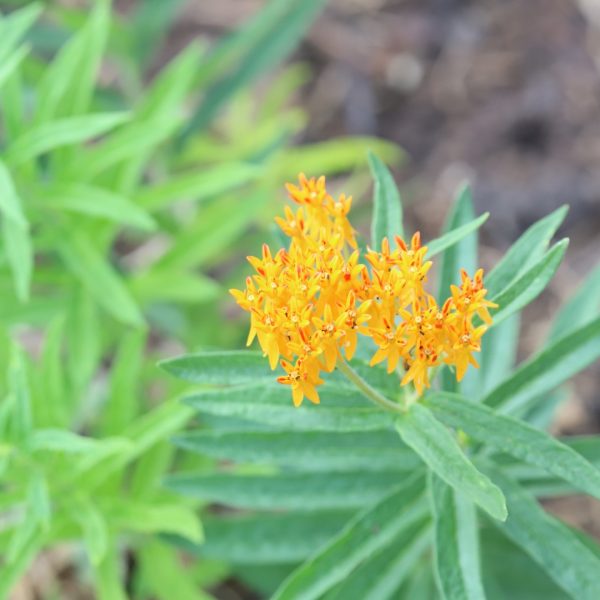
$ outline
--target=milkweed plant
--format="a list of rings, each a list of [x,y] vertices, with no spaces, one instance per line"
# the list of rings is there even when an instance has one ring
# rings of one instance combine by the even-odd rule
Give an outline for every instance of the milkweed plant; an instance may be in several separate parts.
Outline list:
[[[260,350],[199,352],[162,362],[167,371],[195,385],[184,401],[198,411],[203,427],[176,435],[177,446],[218,460],[216,472],[185,470],[169,476],[165,484],[172,490],[206,502],[225,504],[237,510],[207,516],[205,545],[173,540],[199,555],[229,561],[245,579],[274,600],[347,600],[417,598],[473,599],[523,597],[594,599],[600,598],[600,548],[592,538],[560,521],[544,509],[538,499],[583,492],[600,499],[600,436],[556,438],[545,432],[565,394],[564,382],[600,357],[600,271],[596,271],[558,313],[544,346],[516,366],[520,311],[540,294],[552,278],[566,251],[567,239],[548,245],[567,213],[564,206],[530,227],[486,276],[477,263],[477,231],[488,215],[475,218],[469,186],[461,186],[441,237],[424,244],[418,232],[406,237],[399,194],[388,168],[374,155],[368,156],[375,184],[370,244],[365,242],[350,223],[351,196],[331,194],[323,177],[299,176],[299,183],[286,185],[291,202],[275,220],[282,233],[281,249],[265,243],[259,257],[248,257],[252,269],[243,288],[230,290],[238,306],[249,314],[248,346],[258,344]]]

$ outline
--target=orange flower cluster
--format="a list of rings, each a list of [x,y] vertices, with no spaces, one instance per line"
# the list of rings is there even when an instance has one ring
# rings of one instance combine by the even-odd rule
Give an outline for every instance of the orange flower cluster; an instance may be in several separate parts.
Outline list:
[[[314,403],[320,402],[316,387],[322,383],[321,372],[332,372],[338,360],[351,359],[356,351],[358,334],[372,338],[378,348],[371,360],[371,366],[387,360],[388,373],[401,367],[401,385],[413,382],[418,393],[430,385],[428,370],[443,363],[455,366],[457,379],[461,381],[469,364],[478,365],[472,353],[480,350],[480,340],[487,326],[474,326],[473,319],[476,314],[488,325],[491,321],[488,309],[496,306],[486,299],[481,268],[472,279],[463,271],[461,285],[451,287],[451,297],[440,307],[424,287],[432,262],[425,260],[427,246],[421,246],[419,233],[415,234],[409,246],[399,237],[395,237],[396,247],[393,251],[388,240],[383,239],[381,251],[368,250],[365,256],[368,265],[361,263],[354,232],[348,220],[352,198],[342,195],[336,200],[326,190],[324,177],[308,179],[301,173],[298,186],[287,184],[290,197],[298,207],[296,212],[286,206],[284,218],[276,218],[277,223],[290,240],[289,248],[280,250],[274,255],[265,243],[261,258],[248,257],[257,274],[246,279],[246,290],[230,290],[238,304],[252,316],[248,345],[256,338],[274,370],[280,362],[286,374],[278,378],[279,382],[291,386],[294,405],[299,406],[305,396]]]

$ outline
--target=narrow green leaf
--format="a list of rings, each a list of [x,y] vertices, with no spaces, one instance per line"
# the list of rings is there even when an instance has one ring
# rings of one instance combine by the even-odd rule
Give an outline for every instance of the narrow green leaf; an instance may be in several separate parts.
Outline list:
[[[94,565],[94,586],[99,600],[128,600],[128,595],[125,590],[122,574],[123,560],[117,544],[115,540],[108,540],[108,545],[107,550],[99,564]]]
[[[460,280],[460,270],[464,269],[470,274],[477,268],[477,234],[474,232],[444,251],[441,258],[438,292],[438,302],[440,306],[448,295],[451,284],[458,284]],[[471,188],[467,183],[463,183],[457,191],[453,205],[445,223],[443,233],[447,234],[471,222],[475,219]]]
[[[228,504],[239,508],[260,509],[316,510],[340,508],[358,508],[377,501],[396,487],[401,478],[397,471],[391,472],[359,472],[323,473],[295,473],[271,475],[202,474],[184,473],[171,475],[166,478],[165,485],[170,489],[180,494],[207,501]]]
[[[135,297],[141,304],[148,303],[154,303],[158,301],[170,301],[196,304],[210,302],[222,297],[223,289],[214,279],[202,275],[196,272],[189,272],[163,268],[159,268],[139,273],[130,283],[130,287]]]
[[[318,553],[296,570],[281,586],[273,596],[273,600],[315,600],[334,586],[345,579],[360,563],[385,546],[404,531],[422,519],[426,511],[426,507],[423,501],[423,479],[413,477],[398,490],[393,492],[374,505],[365,509],[350,521],[343,531]]]
[[[176,534],[186,538],[195,543],[201,543],[204,536],[199,518],[192,509],[177,503],[166,504],[162,503],[146,503],[114,498],[102,504],[103,512],[111,526],[116,527],[120,531],[129,531],[147,533],[167,533]]]
[[[427,397],[427,404],[438,418],[451,427],[463,429],[467,434],[499,451],[504,452],[543,469],[566,480],[578,488],[600,499],[600,471],[576,452],[548,434],[514,418],[496,413],[486,406],[471,402],[465,398],[454,394],[435,393]]]
[[[480,574],[478,528],[476,512],[473,504],[444,483],[441,479],[432,474],[429,487],[434,519],[435,560],[434,561],[436,580],[441,597],[446,600],[483,600],[485,595]]]
[[[592,363],[600,357],[600,316],[593,321],[556,341],[520,365],[511,377],[492,390],[484,399],[484,403],[504,413],[518,414],[537,398],[543,398],[544,394],[552,390]]]
[[[80,231],[65,231],[65,236],[55,238],[62,259],[75,276],[79,278],[96,300],[101,307],[119,321],[130,325],[139,326],[143,325],[144,321],[139,309],[122,280],[109,263],[102,257],[89,238]]]
[[[283,60],[295,48],[303,34],[325,4],[325,0],[272,0],[272,5],[263,10],[279,13],[273,24],[257,38],[246,51],[239,62],[231,72],[224,74],[223,78],[207,91],[182,134],[182,140],[187,140],[193,133],[205,128],[237,92],[252,83],[257,77]]]
[[[561,522],[547,514],[537,502],[511,479],[495,470],[493,476],[499,482],[506,494],[510,516],[504,524],[495,523],[507,537],[523,548],[547,573],[555,582],[574,598],[585,600],[596,600],[600,595],[600,579],[596,576],[600,571],[600,559],[581,541],[577,535]]]
[[[16,343],[12,343],[11,356],[7,372],[8,390],[9,394],[8,398],[8,402],[11,407],[11,418],[10,420],[11,440],[18,444],[24,443],[29,437],[32,431],[33,425],[31,410],[31,404],[27,368],[23,351]]]
[[[136,165],[141,152],[148,153],[152,151],[161,143],[169,137],[176,128],[181,119],[178,114],[161,116],[150,123],[135,119],[107,138],[101,143],[95,144],[86,154],[85,158],[80,157],[74,157],[69,166],[69,172],[80,179],[93,179],[116,165],[123,165],[126,161],[133,160]]]
[[[358,168],[363,168],[368,162],[368,151],[371,150],[382,162],[392,165],[398,164],[404,156],[400,148],[386,140],[359,136],[350,136],[308,144],[288,148],[273,160],[277,171],[280,175],[282,180],[287,180],[297,177],[299,165],[302,165],[303,172],[310,174],[317,173],[327,175],[332,175],[346,173]],[[394,235],[399,235],[398,228]]]
[[[47,529],[50,523],[52,511],[48,487],[48,483],[44,474],[40,472],[35,472],[31,477],[27,494],[28,516],[44,529]]]
[[[33,265],[33,252],[29,230],[29,225],[23,211],[22,202],[18,195],[10,173],[4,163],[0,159],[0,213],[2,217],[2,230],[5,249],[9,265],[12,271],[18,298],[22,300],[28,300],[31,276]]]
[[[127,113],[109,113],[105,114],[95,114],[78,117],[70,117],[39,125],[25,132],[12,143],[6,154],[6,161],[13,165],[19,165],[40,155],[60,147],[81,143],[102,135],[126,121],[131,116]]]
[[[600,309],[600,263],[586,279],[574,295],[566,302],[557,315],[553,323],[549,337],[549,341],[555,341],[588,323],[598,316]]]
[[[251,382],[256,379],[272,376],[268,363],[261,353],[249,351],[225,351],[223,352],[203,352],[179,357],[162,361],[159,366],[178,378],[195,383],[225,385],[233,385]]]
[[[177,446],[208,456],[242,463],[269,464],[291,467],[304,471],[352,470],[383,471],[410,471],[420,467],[420,461],[412,451],[404,447],[395,433],[391,431],[368,432],[268,431],[197,431],[180,434],[172,440]]]
[[[103,515],[98,511],[97,507],[88,500],[82,500],[75,503],[73,510],[73,516],[80,526],[82,531],[83,537],[91,563],[97,567],[105,557],[108,550],[109,539],[108,535],[107,526]]]
[[[499,294],[513,282],[537,263],[543,256],[550,241],[567,214],[568,206],[562,206],[549,215],[530,226],[508,251],[502,259],[486,277],[485,282],[489,297],[494,297]]]
[[[102,0],[93,3],[89,18],[77,32],[60,50],[49,66],[45,69],[38,88],[38,104],[35,118],[38,123],[48,122],[57,117],[66,117],[85,113],[89,106],[97,80],[98,72],[110,28],[110,2]]]
[[[493,313],[494,325],[497,325],[509,316],[522,309],[539,295],[545,288],[554,275],[564,256],[568,245],[568,240],[564,239],[556,244],[537,262],[533,266],[496,296],[491,298],[500,307]]]
[[[326,600],[364,600],[368,598],[380,600],[394,600],[399,597],[399,588],[406,579],[431,542],[431,533],[427,516],[423,520],[406,529],[390,544],[364,561],[355,571],[348,575],[338,589],[326,596]]]
[[[96,448],[98,441],[93,438],[83,436],[66,430],[58,429],[36,429],[30,438],[29,447],[32,451],[54,452],[77,453],[84,453]]]
[[[29,53],[30,49],[28,45],[23,45],[11,53],[8,59],[4,61],[0,64],[0,90],[3,84],[13,73]]]
[[[263,171],[255,165],[243,163],[216,164],[205,170],[179,174],[172,176],[163,182],[145,188],[136,198],[136,203],[151,211],[159,210],[169,206],[175,202],[183,200],[201,201],[225,193],[259,177]]]
[[[150,215],[127,198],[106,189],[90,185],[74,183],[51,187],[43,191],[43,204],[49,208],[103,218],[124,226],[126,225],[139,228],[148,231],[156,229],[156,223]]]
[[[411,447],[438,476],[459,492],[473,501],[496,519],[505,520],[507,515],[505,502],[501,490],[484,475],[478,471],[461,450],[454,436],[434,416],[425,406],[417,403],[411,406],[409,411],[397,419],[395,425],[404,442]]]
[[[147,337],[145,330],[138,330],[125,333],[120,341],[112,367],[109,392],[101,420],[101,431],[106,435],[114,435],[124,430],[127,425],[133,421],[141,409],[139,400],[140,392],[141,371],[145,356]]]
[[[369,406],[356,392],[341,388],[324,387],[321,393],[322,402],[318,407],[307,402],[298,408],[294,407],[288,390],[279,384],[264,380],[254,384],[223,389],[202,391],[185,399],[186,403],[198,410],[209,414],[244,419],[289,430],[338,431],[363,431],[389,429],[393,422],[389,414],[373,406]]]
[[[10,54],[38,18],[43,8],[42,4],[37,2],[30,2],[24,7],[11,13],[7,16],[0,15],[0,64],[5,63]]]
[[[426,256],[429,259],[443,251],[462,241],[466,237],[478,229],[485,223],[489,216],[489,213],[485,213],[473,220],[452,230],[438,238],[437,238],[426,244],[428,248]]]
[[[341,530],[355,512],[345,511],[292,512],[255,515],[235,515],[218,518],[207,517],[204,521],[206,541],[203,545],[195,548],[195,552],[203,556],[244,564],[275,564],[296,563],[306,559]],[[194,547],[187,546],[191,551]]]
[[[373,201],[371,237],[371,242],[374,248],[380,248],[382,240],[385,236],[392,244],[395,236],[404,237],[402,204],[396,184],[390,172],[383,162],[374,153],[368,152],[368,159],[371,173],[375,183]]]

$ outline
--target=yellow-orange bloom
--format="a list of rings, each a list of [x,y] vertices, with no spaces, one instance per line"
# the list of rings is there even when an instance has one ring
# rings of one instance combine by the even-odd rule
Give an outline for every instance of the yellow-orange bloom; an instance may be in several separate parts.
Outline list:
[[[309,178],[300,173],[298,185],[286,185],[291,200],[299,206],[296,212],[286,206],[283,217],[275,220],[290,241],[289,247],[273,253],[267,245],[263,245],[262,256],[248,258],[256,274],[246,279],[246,290],[230,290],[237,303],[251,315],[248,346],[256,337],[273,370],[280,364],[285,372],[277,381],[291,387],[294,405],[299,406],[306,396],[312,403],[319,403],[318,386],[323,383],[320,373],[333,371],[343,354],[348,361],[355,355],[359,334],[371,338],[377,347],[370,364],[374,365],[387,361],[387,372],[400,371],[401,385],[412,383],[419,394],[430,385],[430,368],[445,364],[455,367],[458,381],[463,378],[469,364],[479,366],[472,353],[480,351],[480,340],[487,327],[473,324],[476,316],[489,326],[492,320],[488,310],[497,306],[486,299],[481,268],[471,278],[461,270],[461,284],[451,286],[451,295],[440,308],[424,287],[432,262],[426,260],[427,247],[421,245],[420,233],[416,233],[407,245],[401,237],[394,237],[395,247],[384,237],[380,250],[368,249],[364,257],[368,265],[361,263],[354,232],[348,219],[352,199],[343,194],[336,200],[327,192],[325,177]]]

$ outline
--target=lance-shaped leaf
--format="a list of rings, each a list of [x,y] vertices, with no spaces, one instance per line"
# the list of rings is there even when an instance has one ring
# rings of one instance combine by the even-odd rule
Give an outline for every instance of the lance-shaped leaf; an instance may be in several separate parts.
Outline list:
[[[438,476],[458,491],[468,497],[495,518],[501,520],[506,519],[506,507],[502,491],[476,468],[463,452],[452,434],[425,406],[417,403],[412,405],[406,413],[396,419],[395,424],[400,435],[407,445],[411,447]]]
[[[537,297],[545,288],[554,275],[564,256],[568,245],[568,240],[564,239],[556,244],[538,261],[529,269],[515,280],[500,293],[491,299],[500,306],[493,312],[494,325],[498,324],[509,316],[522,309]]]
[[[594,270],[586,279],[577,291],[561,309],[557,315],[554,321],[549,338],[550,341],[555,341],[579,328],[593,320],[597,316],[600,311],[600,264]]]
[[[399,489],[391,493],[375,505],[364,510],[348,523],[347,527],[316,555],[296,570],[281,586],[273,596],[273,600],[315,600],[334,586],[345,579],[361,562],[388,544],[404,531],[423,518],[427,508],[423,500],[423,478],[414,477]]]
[[[349,575],[339,587],[326,596],[326,600],[362,600],[369,598],[380,600],[393,600],[398,597],[399,589],[430,544],[431,540],[429,517],[425,516],[422,520],[403,531],[390,544],[374,554]]]
[[[537,398],[543,401],[543,395],[552,390],[592,363],[600,357],[600,316],[593,321],[556,341],[528,360],[520,365],[510,378],[504,381],[494,389],[484,398],[483,402],[493,408],[499,409],[502,413],[518,414]]]
[[[490,272],[485,279],[485,284],[490,297],[494,297],[504,290],[520,275],[524,273],[537,262],[541,259],[552,237],[564,219],[568,210],[568,206],[562,206],[554,212],[535,223],[514,243],[501,260]]]
[[[499,482],[506,494],[510,515],[506,522],[502,524],[495,522],[502,532],[523,549],[540,565],[555,582],[574,598],[581,600],[597,600],[600,596],[600,559],[576,534],[565,525],[545,512],[536,500],[511,479],[498,471],[494,471],[493,476]]]
[[[404,237],[403,226],[403,215],[401,199],[395,182],[390,172],[383,162],[374,153],[368,152],[368,160],[372,175],[375,182],[374,190],[371,235],[371,243],[374,248],[380,248],[382,239],[386,236],[391,243],[395,236]]]
[[[447,600],[484,600],[485,596],[480,574],[478,528],[476,510],[472,503],[443,482],[440,478],[432,474],[429,483],[430,495],[434,517],[435,574],[441,597]]]
[[[181,434],[172,439],[175,444],[185,449],[216,458],[245,463],[265,464],[291,467],[304,471],[357,470],[378,471],[411,471],[422,464],[414,452],[404,446],[394,431],[361,432],[277,431],[238,431],[198,431]]]
[[[130,118],[129,113],[106,113],[66,118],[39,125],[27,131],[13,143],[6,155],[6,161],[13,165],[17,165],[57,148],[80,143],[91,139],[106,133]]]
[[[361,431],[389,429],[393,422],[390,414],[368,404],[356,391],[341,387],[325,386],[320,390],[321,402],[318,406],[305,401],[299,408],[294,407],[288,390],[276,383],[262,380],[256,383],[220,389],[202,390],[184,399],[186,403],[202,413],[219,416],[237,418],[289,430],[306,431]]]
[[[236,515],[217,518],[209,517],[204,518],[205,542],[201,545],[193,545],[182,539],[174,540],[176,544],[197,555],[242,564],[255,564],[260,565],[297,563],[304,560],[313,554],[339,532],[354,515],[356,511],[330,511],[293,512],[245,515]]]
[[[484,213],[479,217],[463,225],[462,225],[435,239],[426,244],[428,248],[426,256],[428,259],[453,246],[478,229],[489,218],[489,213]]]
[[[474,403],[459,395],[443,393],[437,393],[427,397],[427,404],[436,416],[451,427],[462,429],[469,435],[500,452],[504,452],[543,469],[571,483],[578,488],[600,499],[600,471],[574,450],[548,434],[514,418],[496,413],[484,405]]]
[[[256,509],[314,510],[340,508],[358,508],[376,501],[396,487],[401,477],[397,472],[357,472],[334,473],[284,473],[273,475],[202,474],[192,473],[174,474],[166,478],[165,485],[180,494],[206,501],[228,504],[239,508]]]

